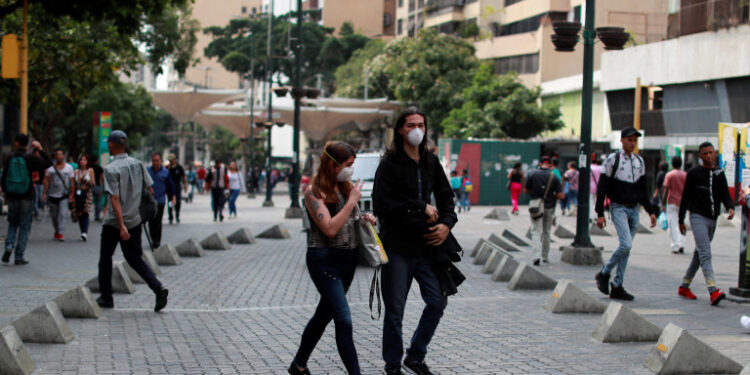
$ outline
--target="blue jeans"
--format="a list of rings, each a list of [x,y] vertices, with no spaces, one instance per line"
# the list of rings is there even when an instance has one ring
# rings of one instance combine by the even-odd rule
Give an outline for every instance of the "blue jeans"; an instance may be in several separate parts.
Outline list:
[[[464,191],[461,191],[461,206],[465,209],[471,208],[470,207],[469,196],[471,194]]]
[[[15,259],[18,260],[24,259],[24,254],[28,239],[28,234],[30,230],[31,226],[34,208],[34,200],[30,199],[20,199],[8,198],[8,222],[9,224],[5,244],[5,252],[13,252],[15,249]]]
[[[601,272],[604,274],[609,275],[614,268],[618,268],[612,284],[617,287],[622,285],[630,253],[639,222],[639,217],[638,213],[639,205],[631,208],[612,202],[610,210],[611,214],[611,219],[614,225],[618,235],[619,245],[610,257]]]
[[[349,374],[361,374],[357,355],[353,340],[353,330],[350,310],[346,298],[346,294],[352,282],[357,263],[357,250],[352,250],[329,248],[314,248],[310,247],[307,252],[306,258],[308,271],[316,288],[321,295],[319,303],[313,316],[308,323],[303,332],[299,349],[294,359],[294,363],[301,367],[306,367],[308,359],[330,321],[334,320],[336,343],[339,354]]]
[[[239,195],[240,191],[239,189],[231,189],[230,192],[229,200],[228,204],[229,208],[229,214],[230,216],[233,212],[234,213],[236,217],[236,213],[237,215],[236,202]]]
[[[382,267],[382,294],[385,310],[382,348],[386,371],[400,368],[403,351],[402,324],[406,301],[413,279],[417,280],[422,297],[426,305],[407,351],[408,356],[419,361],[423,361],[427,351],[427,347],[431,340],[447,305],[447,297],[443,295],[439,282],[428,259],[424,258],[410,258],[391,251],[387,251],[389,262]]]

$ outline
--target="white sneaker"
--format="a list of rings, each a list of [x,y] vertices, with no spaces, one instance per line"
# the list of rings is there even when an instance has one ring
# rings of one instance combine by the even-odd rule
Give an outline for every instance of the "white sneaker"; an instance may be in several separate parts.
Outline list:
[[[747,316],[743,315],[740,320],[740,322],[743,327],[747,329],[750,329],[750,316]]]
[[[87,235],[86,233],[82,233],[81,236],[81,240],[85,242],[87,241]]]

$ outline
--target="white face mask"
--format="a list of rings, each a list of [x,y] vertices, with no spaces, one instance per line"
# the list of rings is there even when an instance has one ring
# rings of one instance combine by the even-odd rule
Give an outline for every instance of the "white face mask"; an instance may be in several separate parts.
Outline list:
[[[424,137],[424,132],[423,130],[419,128],[415,128],[414,130],[410,131],[407,135],[407,140],[412,146],[417,147],[420,145]]]
[[[354,169],[354,168],[350,166],[351,167],[345,167],[338,173],[337,178],[338,182],[343,182],[350,181],[353,175]]]

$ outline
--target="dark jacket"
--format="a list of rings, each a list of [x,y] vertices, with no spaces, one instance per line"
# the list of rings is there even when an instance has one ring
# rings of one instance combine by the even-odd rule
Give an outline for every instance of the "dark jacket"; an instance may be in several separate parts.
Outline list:
[[[29,200],[34,199],[34,193],[33,184],[30,184],[28,191],[21,195],[12,194],[7,192],[6,185],[6,177],[11,159],[15,156],[23,156],[26,161],[26,165],[29,172],[29,181],[33,181],[33,172],[39,172],[43,173],[52,163],[50,156],[45,151],[41,150],[39,152],[40,157],[28,153],[24,150],[17,150],[7,155],[4,162],[2,178],[0,180],[0,185],[8,198],[11,199],[20,199]]]
[[[430,225],[426,223],[427,217],[425,213],[426,203],[434,195],[436,207],[439,213],[438,221],[452,229],[458,219],[454,210],[453,191],[438,159],[433,153],[425,152],[418,163],[407,155],[403,150],[385,155],[376,172],[372,195],[374,212],[379,219],[381,228],[381,236],[385,249],[410,257],[426,257],[435,249],[428,245],[423,237],[427,233]],[[421,173],[422,193],[420,198],[418,187],[418,180]],[[447,241],[442,248],[455,241]],[[457,249],[446,249],[446,251],[461,251]]]
[[[604,205],[605,197],[608,197],[612,202],[628,206],[633,205],[640,204],[648,214],[659,215],[659,208],[651,204],[645,175],[641,176],[636,182],[632,183],[614,177],[617,173],[616,169],[611,177],[604,168],[602,168],[599,181],[597,185],[597,194],[595,206],[595,211],[599,217],[604,217]],[[643,169],[645,164],[640,156],[634,154]],[[621,162],[619,167],[622,167]]]
[[[723,203],[727,209],[734,207],[728,188],[728,184],[724,173],[721,168],[709,169],[702,166],[696,166],[689,170],[687,174],[679,212],[679,223],[683,225],[685,216],[687,211],[698,214],[710,219],[716,219],[720,213],[720,205]]]

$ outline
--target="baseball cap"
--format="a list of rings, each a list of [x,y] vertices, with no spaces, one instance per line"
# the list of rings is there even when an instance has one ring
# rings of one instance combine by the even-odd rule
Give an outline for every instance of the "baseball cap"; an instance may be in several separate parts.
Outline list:
[[[551,159],[550,158],[549,156],[542,156],[541,158],[541,162],[544,163],[549,163]]]
[[[113,130],[107,139],[108,142],[111,142],[124,145],[127,143],[127,136],[125,132],[120,130]]]
[[[28,145],[29,141],[29,136],[23,133],[19,133],[15,136],[14,140],[24,147]]]
[[[637,131],[634,127],[627,127],[621,130],[621,138],[623,138],[633,136],[641,137],[642,135],[641,133]]]

